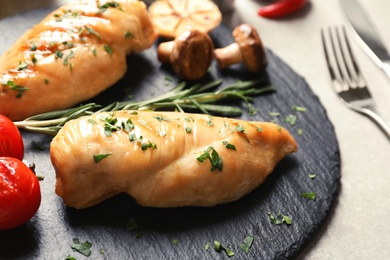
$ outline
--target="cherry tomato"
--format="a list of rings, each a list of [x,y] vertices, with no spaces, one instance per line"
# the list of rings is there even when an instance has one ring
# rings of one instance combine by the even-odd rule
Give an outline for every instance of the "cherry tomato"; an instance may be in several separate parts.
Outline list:
[[[7,157],[0,157],[0,230],[10,229],[22,225],[34,216],[40,206],[41,198],[40,186],[39,181],[34,172],[21,161],[15,158]]]
[[[24,146],[22,137],[18,129],[12,121],[6,117],[0,114],[0,156],[13,157],[23,161],[24,153]]]
[[[277,2],[276,3],[265,6],[259,9],[258,14],[261,16],[269,18],[275,18],[283,16],[297,11],[304,7],[307,4],[308,0],[281,0]]]

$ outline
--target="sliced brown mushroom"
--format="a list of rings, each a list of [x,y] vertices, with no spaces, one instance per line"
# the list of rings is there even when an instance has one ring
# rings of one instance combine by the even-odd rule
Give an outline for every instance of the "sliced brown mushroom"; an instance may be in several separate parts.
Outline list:
[[[243,62],[249,71],[255,73],[260,71],[264,69],[267,65],[267,59],[265,51],[261,40],[255,28],[248,24],[242,24],[233,29],[232,35],[236,42],[224,48],[215,49],[215,56],[218,62],[219,67],[223,69],[231,65]]]
[[[163,63],[171,63],[173,69],[180,78],[187,80],[196,80],[202,78],[206,73],[212,61],[214,53],[213,54],[214,46],[212,41],[207,33],[204,33],[197,30],[188,30],[176,37],[174,41],[171,41],[160,43],[157,49],[158,60]]]

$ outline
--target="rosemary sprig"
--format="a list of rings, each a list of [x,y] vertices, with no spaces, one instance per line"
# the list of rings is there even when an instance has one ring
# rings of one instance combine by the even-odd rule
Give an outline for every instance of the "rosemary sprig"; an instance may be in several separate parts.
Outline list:
[[[229,105],[218,104],[218,101],[230,99],[236,99],[243,100],[249,108],[255,96],[276,91],[273,87],[269,86],[260,88],[256,87],[262,80],[246,81],[240,81],[216,91],[211,91],[222,84],[222,80],[217,80],[203,85],[197,84],[187,89],[184,81],[180,83],[170,91],[162,95],[143,101],[132,101],[114,102],[105,107],[95,103],[90,103],[74,108],[45,113],[33,116],[18,122],[14,122],[17,127],[30,131],[54,135],[59,131],[66,122],[79,117],[99,112],[111,112],[121,110],[171,110],[176,109],[181,112],[188,110],[196,110],[206,114],[230,116],[239,116],[243,113],[240,108]]]

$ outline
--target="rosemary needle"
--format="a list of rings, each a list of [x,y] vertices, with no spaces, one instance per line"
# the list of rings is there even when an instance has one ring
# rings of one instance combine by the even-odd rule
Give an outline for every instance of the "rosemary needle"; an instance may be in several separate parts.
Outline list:
[[[206,114],[229,116],[239,116],[243,113],[240,108],[229,105],[221,105],[216,102],[228,99],[234,99],[243,100],[249,108],[254,96],[277,91],[271,86],[258,88],[258,84],[263,80],[244,81],[240,81],[219,90],[213,91],[214,89],[222,84],[222,80],[217,80],[206,84],[196,84],[186,89],[186,82],[181,82],[170,91],[159,96],[143,101],[130,101],[114,102],[104,107],[95,103],[90,103],[69,109],[50,112],[37,115],[28,118],[22,121],[14,122],[17,127],[25,129],[29,131],[55,135],[62,127],[66,122],[79,117],[99,112],[111,112],[121,110],[177,110],[181,112],[192,110],[200,111]]]

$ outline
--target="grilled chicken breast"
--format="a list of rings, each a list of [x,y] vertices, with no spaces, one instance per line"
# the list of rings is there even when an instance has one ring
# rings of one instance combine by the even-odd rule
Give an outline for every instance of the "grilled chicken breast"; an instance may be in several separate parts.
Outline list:
[[[52,141],[50,149],[51,160],[56,172],[56,192],[68,206],[78,208],[89,207],[122,192],[130,194],[140,205],[152,207],[209,206],[237,200],[259,186],[273,170],[275,166],[283,157],[297,150],[297,144],[287,130],[273,123],[255,122],[203,115],[172,112],[148,112],[121,111],[113,113],[99,113],[73,120],[65,124]]]
[[[150,47],[156,38],[157,34],[148,15],[145,4],[141,1],[133,0],[100,1],[92,0],[82,0],[78,2],[65,5],[50,14],[40,23],[28,31],[7,51],[0,58],[0,113],[14,120],[21,120],[36,114],[70,107],[80,102],[93,97],[119,80],[124,74],[126,70],[126,55],[144,50]]]

